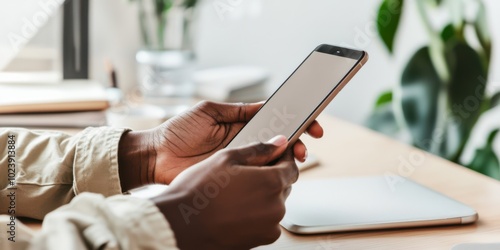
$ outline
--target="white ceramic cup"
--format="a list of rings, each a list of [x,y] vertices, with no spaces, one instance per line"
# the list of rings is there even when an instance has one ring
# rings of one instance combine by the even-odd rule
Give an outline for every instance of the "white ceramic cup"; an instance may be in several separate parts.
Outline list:
[[[114,107],[107,110],[106,115],[108,125],[113,127],[124,128],[129,128],[135,130],[145,130],[153,128],[163,123],[166,119],[166,112],[162,109],[156,106],[152,105],[147,105],[128,106]]]

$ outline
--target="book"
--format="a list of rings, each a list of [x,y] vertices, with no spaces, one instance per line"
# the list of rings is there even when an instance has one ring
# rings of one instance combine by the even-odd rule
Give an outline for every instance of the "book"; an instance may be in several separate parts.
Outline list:
[[[0,114],[27,113],[61,112],[82,111],[90,111],[103,110],[109,107],[109,103],[107,97],[105,89],[98,83],[87,80],[69,80],[54,84],[0,84]]]
[[[193,78],[197,86],[197,95],[202,98],[216,101],[235,102],[246,102],[261,101],[266,99],[265,86],[265,82],[268,78],[268,74],[265,70],[256,67],[240,66],[222,67],[221,68],[207,69],[197,72]]]
[[[95,127],[107,125],[105,111],[84,111],[80,112],[69,112],[47,113],[36,113],[14,114],[0,114],[0,127],[20,127],[43,128],[83,128],[92,126]]]

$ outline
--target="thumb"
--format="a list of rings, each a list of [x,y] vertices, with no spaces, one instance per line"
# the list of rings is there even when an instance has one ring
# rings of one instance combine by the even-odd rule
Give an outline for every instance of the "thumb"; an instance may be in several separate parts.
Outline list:
[[[286,137],[282,135],[278,135],[265,143],[256,143],[241,147],[232,149],[235,161],[242,165],[257,166],[263,166],[279,158],[285,151],[288,145],[288,141]]]

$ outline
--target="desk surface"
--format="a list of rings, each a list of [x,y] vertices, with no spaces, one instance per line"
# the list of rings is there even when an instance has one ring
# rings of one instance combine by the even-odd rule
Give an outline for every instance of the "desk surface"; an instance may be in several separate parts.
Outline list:
[[[314,153],[321,161],[321,166],[302,172],[300,179],[316,179],[338,177],[394,174],[409,178],[473,207],[479,213],[479,221],[470,225],[450,226],[357,232],[329,234],[306,236],[295,235],[283,230],[280,239],[272,245],[262,247],[257,249],[439,249],[448,249],[457,244],[469,242],[500,242],[500,182],[440,158],[403,144],[359,126],[327,116],[323,116],[318,119],[325,128],[325,136],[320,142],[303,136],[310,152]]]
[[[391,174],[404,176],[445,194],[476,209],[479,214],[479,222],[470,225],[452,226],[357,232],[302,236],[292,234],[283,229],[278,242],[257,249],[395,249],[448,249],[457,244],[469,242],[479,242],[483,243],[500,241],[500,183],[494,180],[442,159],[398,142],[359,126],[328,116],[321,116],[319,119],[325,129],[325,137],[321,140],[314,140],[304,136],[304,140],[308,146],[310,152],[318,156],[321,162],[321,166],[302,172],[300,178],[305,179],[314,179],[338,177],[377,175]],[[29,223],[31,227],[38,227],[37,223]]]

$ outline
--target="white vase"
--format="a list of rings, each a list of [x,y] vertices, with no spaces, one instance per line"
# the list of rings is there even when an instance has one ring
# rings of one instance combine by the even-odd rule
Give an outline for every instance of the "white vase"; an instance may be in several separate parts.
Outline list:
[[[171,8],[165,13],[159,16],[152,1],[142,1],[140,3],[139,13],[142,39],[143,37],[144,47],[137,52],[136,57],[138,76],[138,88],[147,101],[162,105],[170,109],[173,115],[190,106],[195,92],[195,88],[192,78],[195,67],[195,56],[193,52],[193,47],[195,28],[194,26],[195,8],[186,8],[181,5],[176,5]]]
[[[138,71],[138,77],[139,89],[147,102],[161,106],[166,110],[169,116],[174,116],[184,111],[192,105],[195,87],[192,77],[195,67],[194,62],[194,57],[193,53],[189,51],[173,50],[148,50],[144,49],[139,51],[136,56]]]

